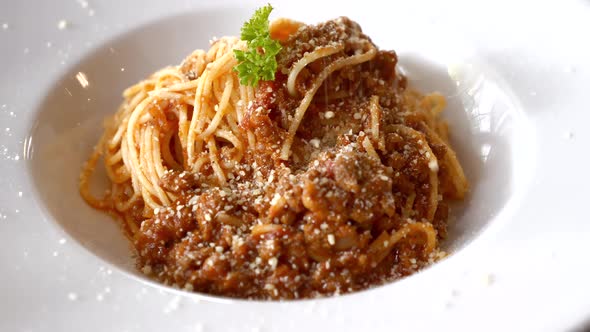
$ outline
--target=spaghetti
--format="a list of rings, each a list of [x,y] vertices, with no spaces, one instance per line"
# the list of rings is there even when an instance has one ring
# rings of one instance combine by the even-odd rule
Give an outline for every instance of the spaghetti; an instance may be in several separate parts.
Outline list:
[[[260,82],[257,88],[241,85],[233,68],[237,65],[233,50],[245,50],[246,43],[230,36],[213,42],[209,51],[195,50],[180,66],[165,68],[123,92],[125,100],[115,115],[105,122],[105,131],[80,174],[80,193],[88,204],[120,218],[136,252],[139,269],[164,283],[186,289],[225,296],[274,299],[309,297],[355,291],[408,275],[444,256],[438,242],[446,236],[449,200],[462,199],[469,188],[460,164],[448,141],[448,126],[439,116],[446,103],[441,94],[422,95],[406,87],[406,79],[395,71],[396,53],[379,50],[352,20],[341,18],[313,26],[282,19],[271,23],[270,34],[282,44],[275,81]],[[111,184],[104,196],[98,198],[91,192],[90,181],[101,158]]]

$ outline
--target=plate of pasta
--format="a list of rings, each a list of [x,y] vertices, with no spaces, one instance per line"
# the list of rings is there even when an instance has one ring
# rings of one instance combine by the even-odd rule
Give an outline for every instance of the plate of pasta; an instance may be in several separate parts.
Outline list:
[[[210,331],[390,330],[430,330],[437,328],[460,330],[561,330],[582,328],[589,317],[588,265],[579,263],[588,247],[583,201],[585,154],[578,152],[590,139],[581,126],[588,114],[576,111],[585,103],[578,88],[588,83],[589,48],[559,36],[560,31],[581,35],[590,7],[582,3],[561,7],[571,15],[560,27],[546,28],[544,16],[552,14],[552,6],[536,5],[540,15],[524,27],[518,22],[527,5],[476,5],[459,1],[448,4],[389,3],[297,4],[281,1],[245,6],[234,1],[156,4],[137,14],[135,0],[122,4],[79,1],[40,8],[50,14],[36,20],[23,14],[27,4],[3,4],[2,38],[8,66],[0,94],[2,128],[0,169],[4,174],[0,221],[6,288],[0,307],[8,316],[0,322],[1,330],[151,330]],[[505,22],[499,27],[493,15],[503,15]],[[547,51],[547,39],[556,47]]]

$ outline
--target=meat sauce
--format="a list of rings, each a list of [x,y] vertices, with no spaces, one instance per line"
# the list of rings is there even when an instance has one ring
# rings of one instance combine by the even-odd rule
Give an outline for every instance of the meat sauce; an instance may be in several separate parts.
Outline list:
[[[384,232],[394,232],[410,219],[423,220],[429,212],[426,200],[429,190],[428,175],[431,169],[422,147],[429,137],[419,129],[423,121],[404,104],[405,78],[396,72],[397,56],[393,51],[379,51],[373,59],[359,65],[346,67],[330,75],[318,91],[297,132],[289,161],[282,160],[279,154],[295,109],[319,72],[336,57],[363,52],[373,44],[356,23],[345,17],[314,26],[304,26],[283,43],[283,49],[278,57],[279,68],[274,82],[260,82],[253,102],[239,128],[253,133],[257,145],[248,147],[242,161],[234,166],[225,186],[218,185],[210,176],[211,169],[198,174],[170,171],[162,180],[161,186],[177,195],[177,200],[171,207],[154,211],[154,216],[144,221],[134,240],[139,266],[143,272],[167,284],[193,291],[232,297],[256,299],[290,299],[323,296],[350,292],[381,284],[410,274],[441,257],[441,252],[424,252],[424,238],[418,235],[410,236],[396,245],[384,259],[376,260],[371,244]],[[289,69],[301,56],[321,45],[345,44],[343,51],[312,63],[301,72],[296,85],[299,96],[291,96],[285,87]],[[371,130],[370,98],[377,98],[382,111],[378,120],[382,138],[377,146],[379,158],[370,157],[363,145]],[[441,198],[432,222],[440,240],[445,236],[448,211],[445,201]],[[417,136],[408,138],[394,129],[402,123],[416,129]],[[443,145],[431,151],[440,159],[446,153]],[[410,195],[415,195],[408,216],[407,203]]]

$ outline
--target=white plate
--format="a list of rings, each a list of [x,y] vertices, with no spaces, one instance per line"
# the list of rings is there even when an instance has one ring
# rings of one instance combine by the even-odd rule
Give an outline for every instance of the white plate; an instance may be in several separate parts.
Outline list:
[[[194,2],[96,1],[73,0],[56,3],[27,1],[0,4],[0,62],[3,70],[0,85],[0,249],[0,331],[105,331],[186,330],[190,331],[413,330],[562,330],[582,325],[590,316],[590,265],[586,256],[590,253],[590,226],[585,208],[589,180],[586,174],[588,133],[584,128],[590,117],[584,94],[590,84],[590,49],[584,41],[590,27],[588,3],[581,2],[552,7],[536,3],[516,5],[457,3],[429,1],[381,5],[368,1],[334,5],[303,2],[274,1],[274,17],[285,16],[312,23],[342,15],[354,18],[382,49],[395,49],[412,84],[424,91],[439,90],[449,98],[447,116],[453,128],[453,139],[473,187],[469,199],[459,210],[446,247],[454,254],[443,262],[396,283],[337,298],[278,303],[238,301],[175,291],[148,281],[134,270],[128,245],[111,219],[87,207],[77,194],[77,173],[101,131],[101,118],[117,109],[122,89],[164,65],[176,64],[195,48],[207,48],[211,36],[238,35],[240,26],[258,4],[244,7],[237,1]],[[75,77],[82,71],[90,83],[85,89]]]

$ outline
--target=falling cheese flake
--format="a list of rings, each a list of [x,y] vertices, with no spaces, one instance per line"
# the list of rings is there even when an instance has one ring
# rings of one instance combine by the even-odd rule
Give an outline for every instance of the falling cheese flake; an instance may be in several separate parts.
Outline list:
[[[330,245],[335,245],[335,236],[333,234],[329,234],[327,237],[327,239]]]
[[[68,22],[62,19],[58,22],[57,26],[59,30],[63,30],[67,28],[68,24]]]
[[[321,139],[315,138],[310,140],[310,144],[315,148],[317,149],[320,148],[321,141],[319,140]]]
[[[82,87],[84,88],[88,87],[89,83],[86,74],[82,72],[78,72],[76,76],[76,78]]]
[[[276,267],[278,263],[278,259],[275,257],[273,257],[269,259],[268,263],[272,270],[276,269]]]
[[[491,286],[495,281],[495,276],[493,274],[489,273],[485,275],[484,274],[483,282],[485,286]]]
[[[438,172],[439,168],[438,163],[436,159],[431,159],[428,164],[429,169],[433,172]]]
[[[164,309],[165,310],[163,310],[165,314],[169,314],[175,311],[179,308],[181,298],[177,296],[170,301],[168,303]]]
[[[87,1],[83,0],[77,0],[77,1],[82,8],[87,8],[89,4],[88,3]]]

